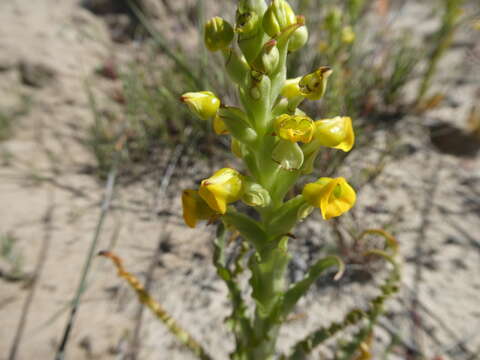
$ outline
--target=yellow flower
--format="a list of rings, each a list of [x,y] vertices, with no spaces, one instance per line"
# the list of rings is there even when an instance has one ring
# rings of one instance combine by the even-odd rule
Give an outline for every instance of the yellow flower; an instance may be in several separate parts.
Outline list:
[[[189,227],[194,228],[198,220],[211,220],[216,216],[216,212],[210,208],[206,202],[199,196],[198,191],[190,189],[182,191],[182,197],[183,217],[185,222]]]
[[[356,200],[356,194],[354,190],[343,177],[335,178],[322,177],[316,182],[305,185],[302,194],[307,202],[311,205],[320,209],[322,214],[322,217],[327,220],[331,218],[339,216],[351,209]]]
[[[311,141],[315,128],[313,120],[306,116],[284,114],[277,117],[274,122],[274,128],[278,136],[283,139],[292,142],[296,142],[300,141],[304,143],[308,143]]]
[[[214,173],[211,177],[202,181],[199,191],[199,195],[204,199],[211,208],[221,214],[225,214],[227,209],[227,204],[234,202],[240,199],[243,193],[243,176],[236,170],[229,168],[223,168]]]
[[[331,68],[327,66],[322,66],[315,71],[302,77],[299,83],[300,93],[310,100],[318,100],[323,97],[326,90],[327,81],[332,72]]]
[[[214,17],[205,24],[204,39],[206,47],[211,51],[216,51],[224,49],[228,47],[232,41],[234,36],[234,31],[232,27],[228,22],[223,19],[219,17]]]
[[[342,28],[341,37],[343,43],[348,44],[353,43],[355,40],[356,35],[351,26],[346,26]]]
[[[209,91],[202,91],[200,92],[190,92],[183,94],[180,98],[181,101],[187,104],[188,108],[196,115],[202,119],[207,120],[213,117],[216,113],[220,105],[220,100],[215,95],[215,94]]]
[[[299,78],[287,79],[285,82],[283,87],[281,91],[281,95],[286,98],[289,99],[297,97],[302,96],[301,91],[300,93],[299,83],[301,79],[301,77],[297,77]]]
[[[355,138],[351,118],[349,117],[342,117],[338,116],[334,118],[315,121],[315,130],[314,139],[319,145],[340,149],[346,152],[350,151],[354,144]]]

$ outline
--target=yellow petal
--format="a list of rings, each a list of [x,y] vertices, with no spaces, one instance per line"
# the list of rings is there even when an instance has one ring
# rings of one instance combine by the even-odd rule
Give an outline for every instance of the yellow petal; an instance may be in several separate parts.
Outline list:
[[[323,218],[327,220],[331,218],[339,216],[351,209],[351,207],[356,203],[356,194],[352,187],[347,183],[345,179],[341,177],[334,179],[325,177],[320,179],[316,182],[307,184],[302,193],[307,202],[316,207],[320,208]]]
[[[210,207],[216,211],[222,214],[226,213],[227,205],[240,199],[243,191],[243,176],[234,169],[224,168],[219,170],[209,178],[202,181],[199,191],[199,195],[203,198]]]
[[[185,222],[189,227],[194,228],[196,225],[198,220],[207,220],[212,219],[216,215],[215,211],[211,209],[203,199],[199,196],[198,191],[189,189],[182,191],[182,197],[183,217]]]
[[[203,91],[199,92],[190,92],[183,94],[179,99],[186,104],[191,111],[193,113],[202,119],[207,120],[213,117],[216,113],[220,105],[220,100],[215,95],[215,94],[209,91]]]
[[[300,91],[299,84],[300,79],[301,81],[301,77],[296,77],[298,78],[288,79],[286,80],[284,85],[281,91],[281,95],[286,98],[289,99],[297,97],[302,95]]]
[[[350,151],[354,144],[355,138],[351,118],[349,117],[338,117],[340,116],[334,118],[315,121],[315,131],[314,138],[320,145],[338,149],[346,152]]]
[[[274,122],[274,128],[278,136],[282,139],[292,142],[302,142],[307,143],[311,141],[315,128],[313,121],[307,116],[293,115],[284,114],[277,117]]]

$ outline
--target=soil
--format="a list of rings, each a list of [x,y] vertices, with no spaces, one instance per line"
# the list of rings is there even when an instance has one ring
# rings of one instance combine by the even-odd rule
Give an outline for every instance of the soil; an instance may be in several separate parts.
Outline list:
[[[35,1],[15,0],[0,2],[0,111],[16,115],[12,137],[0,143],[0,235],[16,238],[13,250],[19,270],[12,278],[12,260],[0,256],[0,359],[53,359],[62,337],[70,308],[101,213],[106,184],[85,171],[96,164],[84,141],[93,119],[85,86],[92,88],[101,107],[117,109],[107,95],[121,84],[114,76],[101,77],[96,70],[111,59],[123,59],[138,51],[139,42],[114,42],[107,22],[81,6],[78,1]],[[429,359],[475,359],[480,349],[480,157],[477,151],[445,151],[452,136],[434,134],[440,123],[468,134],[467,117],[478,100],[480,73],[479,35],[464,27],[442,62],[435,82],[436,90],[448,94],[441,104],[424,114],[407,116],[376,131],[370,146],[354,150],[337,172],[360,188],[356,209],[335,223],[339,233],[317,214],[303,224],[292,244],[294,260],[290,270],[292,280],[302,277],[308,264],[325,253],[338,233],[348,243],[350,234],[369,228],[385,228],[397,236],[403,260],[401,292],[388,305],[388,314],[375,332],[375,359],[380,359],[393,334],[397,337],[388,359],[407,359],[408,350],[417,348]],[[121,256],[127,269],[144,281],[149,278],[151,294],[218,359],[225,359],[234,343],[223,320],[229,313],[226,289],[211,266],[213,226],[188,229],[182,222],[179,191],[211,173],[214,165],[204,160],[194,162],[182,155],[165,190],[161,183],[174,152],[165,148],[154,168],[142,181],[116,187],[95,250],[109,249]],[[194,359],[147,310],[142,310],[135,296],[105,258],[94,258],[67,350],[67,359]],[[349,308],[366,305],[382,275],[363,270],[368,276],[355,275],[355,270],[338,282],[326,279],[300,303],[296,317],[283,328],[279,345],[282,351],[313,329],[332,320],[340,320]],[[404,19],[429,15],[424,6],[410,3],[402,9]],[[312,358],[330,358],[329,346],[319,349]],[[452,141],[457,149],[470,140]]]

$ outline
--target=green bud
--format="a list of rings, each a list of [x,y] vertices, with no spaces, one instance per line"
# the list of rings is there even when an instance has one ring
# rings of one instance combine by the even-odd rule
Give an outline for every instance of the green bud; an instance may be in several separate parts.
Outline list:
[[[241,12],[237,10],[235,31],[242,35],[249,35],[253,33],[256,33],[258,29],[259,17],[257,13],[253,11]]]
[[[280,54],[279,56],[279,51],[276,45],[276,40],[272,39],[263,46],[262,50],[252,64],[252,68],[256,71],[260,73],[268,75],[274,73],[278,66],[279,62]]]
[[[234,36],[234,32],[232,26],[228,22],[223,19],[219,17],[214,17],[205,24],[204,38],[206,46],[210,51],[217,51],[228,47],[232,41]]]
[[[248,180],[244,184],[244,193],[242,197],[243,202],[250,206],[257,207],[265,207],[270,205],[271,199],[269,192],[259,184]]]
[[[260,52],[265,41],[265,35],[261,30],[261,16],[254,10],[247,7],[245,12],[239,8],[237,11],[236,22],[236,26],[235,30],[238,34],[238,44],[248,63],[251,64],[253,60],[257,57]]]
[[[302,26],[296,30],[291,37],[288,46],[288,50],[292,52],[294,52],[298,50],[304,46],[307,43],[308,39],[308,31],[306,26]]]
[[[273,0],[264,15],[262,23],[264,31],[270,36],[274,37],[280,33],[288,27],[296,23],[296,18],[295,14],[289,4],[284,0]]]
[[[230,48],[222,50],[225,61],[225,67],[228,74],[233,81],[238,84],[245,84],[248,77],[248,73],[250,72],[250,68],[247,62],[243,56],[238,54],[234,49]]]
[[[220,105],[220,101],[215,94],[209,91],[203,91],[199,92],[190,92],[183,94],[179,99],[186,104],[192,113],[193,113],[203,120],[208,120],[214,117]]]

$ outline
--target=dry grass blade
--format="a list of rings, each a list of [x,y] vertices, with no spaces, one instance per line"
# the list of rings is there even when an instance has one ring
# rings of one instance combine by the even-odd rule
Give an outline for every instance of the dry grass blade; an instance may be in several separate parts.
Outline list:
[[[121,259],[113,253],[106,251],[101,251],[98,255],[106,257],[112,260],[118,271],[118,275],[127,281],[129,284],[136,292],[140,302],[146,306],[154,313],[156,317],[164,323],[170,331],[173,334],[187,347],[202,360],[211,360],[211,358],[197,341],[182,328],[175,321],[163,308],[158,302],[153,299],[136,277],[124,269]]]
[[[105,188],[105,195],[101,206],[101,210],[93,238],[88,251],[83,268],[81,277],[73,300],[69,318],[63,333],[62,339],[56,353],[55,358],[57,360],[61,360],[65,359],[65,352],[76,317],[79,308],[81,297],[85,290],[86,281],[96,249],[107,213],[109,211],[112,199],[118,170],[118,166],[121,152],[121,140],[117,143],[119,151],[114,154],[114,159],[112,167],[109,173]]]
[[[17,355],[20,343],[21,343],[25,327],[30,309],[33,302],[34,297],[37,287],[39,277],[40,278],[48,253],[50,246],[52,230],[52,220],[54,207],[53,200],[53,196],[50,192],[49,201],[50,202],[43,220],[45,232],[43,237],[40,251],[38,257],[37,263],[35,267],[33,282],[23,305],[22,311],[19,323],[9,354],[8,360],[13,360],[17,359]]]

